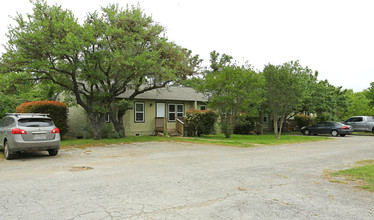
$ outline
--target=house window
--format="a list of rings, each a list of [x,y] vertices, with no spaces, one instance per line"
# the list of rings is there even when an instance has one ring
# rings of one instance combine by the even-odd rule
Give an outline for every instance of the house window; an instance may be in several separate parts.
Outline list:
[[[207,108],[207,106],[205,105],[201,105],[200,108],[200,110],[206,110]]]
[[[177,117],[184,117],[184,105],[182,104],[169,104],[168,107],[168,120],[171,121],[175,121]]]
[[[135,122],[143,122],[145,121],[144,108],[144,103],[142,102],[135,102]]]
[[[267,116],[264,116],[263,118],[263,122],[264,124],[267,123]]]
[[[108,123],[110,122],[110,118],[109,113],[106,113],[105,118],[105,122]]]

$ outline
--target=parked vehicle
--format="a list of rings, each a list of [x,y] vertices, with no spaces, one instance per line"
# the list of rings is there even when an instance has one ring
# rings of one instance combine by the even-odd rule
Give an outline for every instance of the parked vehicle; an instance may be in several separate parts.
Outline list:
[[[372,132],[374,135],[374,118],[371,116],[357,116],[349,118],[342,123],[349,125],[351,125],[352,126],[354,131],[357,132]]]
[[[322,122],[315,125],[310,126],[306,126],[302,128],[301,129],[301,133],[306,134],[304,135],[309,135],[314,134],[312,135],[323,134],[330,134],[335,137],[339,135],[343,137],[348,134],[352,134],[353,130],[352,126],[343,124],[339,122],[332,122],[328,121],[326,122]]]
[[[10,159],[14,158],[15,154],[24,152],[25,151],[41,151],[45,150],[48,151],[50,156],[56,156],[60,148],[60,132],[51,119],[47,114],[21,113],[8,113],[0,122],[0,148],[4,148],[4,154],[6,159]]]

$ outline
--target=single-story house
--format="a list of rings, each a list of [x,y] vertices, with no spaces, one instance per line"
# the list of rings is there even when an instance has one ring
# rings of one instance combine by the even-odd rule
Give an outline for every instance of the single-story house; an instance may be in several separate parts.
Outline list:
[[[126,112],[124,116],[124,123],[126,136],[133,136],[154,135],[158,132],[168,132],[172,133],[176,131],[178,121],[177,119],[186,115],[186,111],[191,109],[206,110],[208,98],[204,96],[204,94],[196,92],[193,88],[176,86],[170,86],[163,88],[148,91],[137,96],[134,101],[134,107]],[[78,137],[78,138],[87,137],[87,131],[89,124],[88,120],[85,116],[84,110],[80,107],[73,107],[69,109],[69,122],[68,120],[69,130],[67,136]],[[129,91],[117,96],[118,99],[128,98],[133,93]],[[106,122],[111,125],[108,115]]]

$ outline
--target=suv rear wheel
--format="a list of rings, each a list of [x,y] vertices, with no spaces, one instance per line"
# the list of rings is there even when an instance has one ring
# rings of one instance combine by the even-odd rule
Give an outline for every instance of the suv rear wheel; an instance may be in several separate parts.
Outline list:
[[[50,150],[48,150],[49,155],[52,156],[56,156],[58,154],[58,150],[54,149]]]
[[[10,151],[8,141],[5,141],[4,146],[4,155],[7,160],[13,159],[14,157],[14,155],[10,153]]]

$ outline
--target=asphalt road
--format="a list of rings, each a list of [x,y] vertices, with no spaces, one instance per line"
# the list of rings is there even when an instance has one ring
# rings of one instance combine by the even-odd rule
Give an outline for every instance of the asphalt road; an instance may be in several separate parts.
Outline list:
[[[57,157],[49,157],[47,153],[30,153],[19,159],[8,161],[0,158],[0,219],[374,219],[374,193],[357,189],[347,184],[330,182],[323,174],[328,170],[337,170],[349,167],[359,160],[374,159],[374,136],[348,136],[343,138],[339,137],[329,141],[310,143],[250,148],[243,148],[169,142],[159,142],[116,145],[83,149],[62,149]]]

